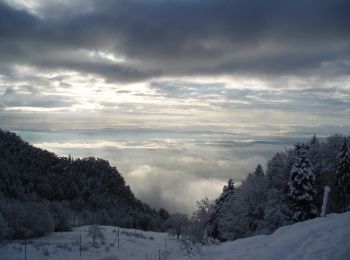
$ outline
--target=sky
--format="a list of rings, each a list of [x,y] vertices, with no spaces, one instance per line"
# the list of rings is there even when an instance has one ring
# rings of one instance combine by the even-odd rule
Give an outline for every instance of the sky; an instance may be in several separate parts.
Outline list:
[[[30,143],[61,155],[74,157],[97,156],[106,159],[120,171],[138,198],[157,208],[163,207],[172,212],[178,211],[190,214],[196,201],[206,196],[214,200],[229,177],[239,184],[260,162],[264,167],[275,152],[284,150],[297,142],[306,140],[314,134],[322,138],[335,133],[350,134],[350,2],[345,0],[270,0],[266,1],[254,0],[83,0],[0,0],[0,128],[14,131]]]

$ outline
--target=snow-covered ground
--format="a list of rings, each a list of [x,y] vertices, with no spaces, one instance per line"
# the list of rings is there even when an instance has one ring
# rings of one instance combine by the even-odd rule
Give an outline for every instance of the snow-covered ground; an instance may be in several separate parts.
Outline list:
[[[271,235],[262,235],[234,241],[206,247],[202,248],[202,255],[198,255],[190,259],[227,259],[238,260],[242,259],[246,260],[250,259],[255,260],[303,260],[323,260],[327,259],[338,260],[350,260],[350,212],[342,214],[332,214],[322,218],[318,218],[284,227],[280,228]]]
[[[350,259],[350,212],[343,214],[334,214],[304,222],[280,228],[271,235],[262,235],[220,244],[202,247],[198,250],[193,250],[194,255],[188,255],[182,250],[183,246],[175,239],[164,233],[147,232],[129,229],[120,229],[120,246],[112,245],[117,233],[115,227],[104,227],[105,242],[98,242],[98,248],[91,246],[91,238],[86,236],[88,227],[75,228],[72,232],[55,233],[45,237],[31,240],[27,246],[27,260],[60,259],[68,260],[73,259],[115,260],[134,259],[156,260],[161,259],[209,259],[232,259],[236,260],[240,259],[269,260],[292,259],[323,260],[321,259],[344,260]],[[23,241],[12,241],[0,246],[0,260],[24,259],[24,248]],[[82,238],[82,256],[79,255],[79,243],[80,233]]]
[[[103,243],[100,239],[96,241],[96,246],[92,246],[92,238],[88,236],[88,226],[82,226],[84,227],[74,228],[72,232],[57,232],[53,233],[48,236],[30,240],[27,244],[27,260],[42,260],[46,259],[59,260],[71,260],[75,259],[94,260],[109,260],[140,259],[159,260],[159,253],[164,260],[165,252],[169,256],[176,257],[180,256],[181,252],[178,241],[176,239],[169,237],[167,233],[148,232],[131,229],[119,229],[119,248],[118,245],[117,232],[118,228],[109,226],[102,226],[105,238]],[[24,241],[11,241],[6,245],[0,246],[0,260],[15,260],[24,259]],[[80,234],[82,239],[82,251],[80,257]]]

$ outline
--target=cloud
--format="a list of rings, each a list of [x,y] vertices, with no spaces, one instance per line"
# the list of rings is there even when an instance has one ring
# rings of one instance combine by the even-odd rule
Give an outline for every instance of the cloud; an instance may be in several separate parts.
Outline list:
[[[199,1],[195,0],[185,1],[153,1],[127,0],[111,1],[106,0],[75,4],[53,2],[52,6],[41,1],[21,9],[2,3],[0,9],[2,20],[0,28],[2,39],[0,46],[0,54],[2,61],[9,64],[20,63],[51,69],[65,68],[100,75],[111,81],[137,81],[167,75],[216,75],[220,74],[275,75],[308,75],[327,71],[334,76],[344,75],[349,72],[350,35],[348,27],[350,20],[350,4],[343,0],[330,1],[322,0],[315,3],[311,1],[283,1],[271,0],[266,2],[237,0]],[[106,53],[110,56],[125,56],[124,62],[117,64],[107,60],[101,61],[101,55],[93,59],[86,54],[96,51]]]
[[[197,200],[207,196],[213,199],[217,197],[228,178],[232,178],[237,183],[241,182],[248,172],[252,171],[258,163],[264,164],[274,151],[280,151],[290,141],[262,141],[258,142],[247,140],[242,136],[228,133],[197,131],[185,131],[142,129],[127,129],[123,130],[111,129],[98,130],[80,130],[41,132],[24,131],[18,133],[27,140],[32,140],[35,145],[61,155],[66,155],[70,154],[74,157],[94,156],[106,159],[121,172],[137,197],[155,207],[164,207],[173,212],[178,211],[191,213]]]
[[[317,127],[297,125],[288,127],[288,132],[278,136],[270,131],[271,136],[263,136],[257,137],[226,132],[204,131],[183,131],[171,129],[139,129],[135,128],[81,129],[46,131],[39,129],[35,131],[16,131],[24,140],[62,156],[84,157],[93,156],[108,160],[112,166],[116,166],[118,170],[124,177],[138,198],[157,208],[164,207],[172,212],[178,211],[190,214],[194,208],[196,201],[206,196],[213,200],[218,196],[223,186],[229,178],[233,178],[234,182],[240,183],[248,173],[253,171],[257,164],[265,165],[275,152],[282,151],[298,142],[307,141],[315,133],[325,137],[330,132],[345,132],[349,130],[349,126],[339,127],[332,125]],[[261,126],[256,127],[259,133],[269,126]],[[0,113],[0,125],[2,125],[2,118],[4,114]],[[325,129],[321,133],[320,129]]]
[[[69,107],[75,104],[72,100],[68,101],[64,96],[54,95],[46,96],[41,94],[33,96],[31,92],[24,94],[20,93],[16,93],[13,88],[8,88],[4,94],[0,96],[0,101],[6,108],[17,107],[25,107],[48,108],[62,108]]]
[[[350,2],[345,0],[248,1],[242,0],[115,0],[54,0],[0,1],[0,127],[19,131],[40,146],[63,155],[71,154],[76,157],[95,156],[107,159],[123,173],[139,197],[157,206],[171,205],[172,210],[188,211],[202,195],[216,196],[227,178],[232,177],[238,182],[259,163],[264,163],[272,154],[315,133],[323,136],[336,132],[349,133],[350,93]],[[187,199],[193,195],[193,202]]]
[[[208,99],[212,98],[216,96],[225,90],[225,83],[197,83],[175,80],[177,81],[154,81],[150,83],[150,87],[155,90],[159,92],[167,97],[174,98],[188,99],[192,98],[197,99]]]
[[[72,17],[67,19],[60,17],[61,20],[49,21],[41,19],[23,10],[16,10],[5,4],[0,1],[0,13],[1,17],[0,32],[2,36],[2,40],[0,44],[0,56],[3,64],[8,64],[8,71],[13,66],[18,64],[35,66],[47,70],[49,69],[54,70],[64,69],[100,75],[109,80],[118,81],[141,80],[153,76],[159,75],[159,70],[141,70],[130,64],[120,64],[114,63],[109,60],[103,60],[99,57],[93,59],[89,53],[93,53],[93,49],[99,49],[96,40],[96,35],[92,35],[90,29],[87,33],[87,28],[83,26],[85,17]],[[86,48],[92,50],[89,52],[81,52]],[[77,24],[83,27],[79,28],[74,28]],[[102,38],[104,39],[107,35],[103,33]],[[90,45],[93,41],[95,44]]]
[[[198,83],[175,80],[176,81],[154,81],[150,83],[150,88],[154,89],[160,94],[168,98],[190,100],[195,100],[207,102],[209,107],[209,105],[218,109],[237,110],[245,110],[249,109],[258,110],[273,110],[297,112],[309,112],[317,114],[344,114],[349,112],[350,100],[349,86],[344,81],[344,85],[338,87],[338,82],[334,83],[333,87],[320,85],[318,87],[300,88],[296,85],[294,89],[282,88],[278,89],[270,88],[266,88],[262,89],[242,86],[242,88],[232,88],[229,83]]]
[[[214,200],[219,195],[225,182],[221,180],[212,178],[212,179],[195,178],[195,177],[182,171],[169,171],[146,165],[141,165],[126,176],[127,182],[130,183],[137,197],[157,208],[168,206],[170,212],[182,212],[190,215],[194,208],[196,202],[206,196]]]

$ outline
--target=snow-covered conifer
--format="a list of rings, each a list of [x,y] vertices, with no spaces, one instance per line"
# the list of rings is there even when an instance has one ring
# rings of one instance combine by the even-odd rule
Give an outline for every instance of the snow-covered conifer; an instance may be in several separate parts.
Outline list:
[[[229,197],[234,193],[235,189],[234,183],[232,179],[228,179],[228,184],[223,187],[223,191],[219,197],[215,202],[213,211],[212,216],[214,219],[222,213],[223,205],[227,202]]]
[[[232,179],[228,179],[228,184],[223,187],[223,191],[219,197],[215,202],[213,208],[211,216],[209,220],[209,222],[211,226],[211,235],[214,239],[218,239],[221,237],[219,229],[220,223],[223,219],[223,215],[228,214],[227,209],[230,206],[228,205],[230,198],[234,193],[235,192],[235,188],[234,183]]]
[[[273,188],[268,191],[264,212],[264,216],[265,226],[269,231],[272,231],[282,226],[290,223],[290,210],[285,200],[284,194],[279,191]]]
[[[319,140],[316,135],[317,134],[314,134],[311,139],[309,143],[310,143],[310,146],[318,146],[320,144]]]
[[[306,154],[306,149],[309,147],[302,145],[296,145],[296,157],[295,162],[290,173],[289,180],[289,186],[290,206],[293,213],[293,221],[302,221],[313,218],[317,216],[317,210],[315,204],[315,197],[316,193],[315,184],[315,176],[312,165]]]
[[[270,232],[281,226],[290,223],[291,216],[289,207],[288,206],[288,198],[289,186],[288,188],[289,175],[292,165],[289,167],[290,162],[294,156],[291,152],[287,151],[286,153],[278,153],[269,161],[267,165],[266,176],[266,186],[267,192],[265,208],[264,216],[265,226]]]
[[[339,207],[340,211],[345,212],[348,206],[349,206],[350,186],[350,160],[348,150],[347,140],[345,138],[340,152],[337,159],[336,178],[335,185]]]
[[[255,176],[258,177],[263,177],[264,176],[264,172],[262,166],[259,164],[256,168],[255,172],[254,173]]]

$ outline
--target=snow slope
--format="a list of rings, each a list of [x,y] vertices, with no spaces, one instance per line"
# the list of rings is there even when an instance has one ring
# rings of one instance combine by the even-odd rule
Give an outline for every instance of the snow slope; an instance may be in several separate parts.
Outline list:
[[[228,259],[237,260],[241,259],[248,260],[250,259],[255,260],[303,260],[321,260],[325,259],[340,260],[350,260],[350,212],[342,214],[332,214],[325,217],[298,223],[280,228],[270,235],[262,235],[220,244],[204,247],[202,250],[202,255],[197,255],[190,258],[194,260],[197,259]]]
[[[234,260],[245,259],[263,260],[300,259],[310,260],[317,259],[345,260],[350,259],[350,212],[342,214],[331,214],[324,218],[318,218],[304,222],[280,228],[271,235],[262,235],[220,244],[202,247],[200,255],[195,249],[196,255],[188,255],[182,250],[182,246],[176,239],[170,238],[164,233],[147,232],[129,229],[120,229],[120,246],[112,245],[116,235],[116,227],[104,227],[105,243],[98,242],[98,248],[91,247],[91,238],[86,236],[88,227],[75,228],[73,232],[55,233],[45,237],[31,240],[27,248],[27,260],[60,259],[68,260],[75,259],[113,260],[136,259],[154,260],[167,259],[219,260],[230,259]],[[0,260],[7,260],[24,259],[24,250],[23,241],[12,241],[0,246]],[[79,239],[81,233],[83,249],[81,258],[79,254]]]
[[[97,247],[92,246],[92,238],[87,236],[88,226],[76,228],[71,232],[56,232],[44,237],[35,239],[31,239],[27,245],[27,260],[42,260],[46,259],[59,260],[71,260],[75,259],[94,260],[118,260],[131,259],[158,260],[160,255],[161,259],[165,259],[165,255],[174,257],[178,257],[183,255],[177,240],[169,237],[167,233],[148,232],[131,229],[124,229],[120,228],[120,244],[118,248],[117,238],[113,247],[113,243],[116,237],[118,228],[109,226],[103,226],[103,231],[105,238],[104,242],[97,240]],[[8,244],[0,246],[0,260],[24,260],[24,245],[23,240],[19,241],[9,241]],[[80,257],[79,248],[80,234],[82,238],[82,254]]]

